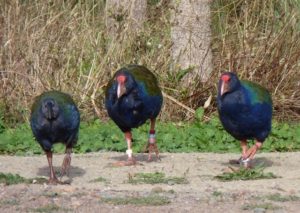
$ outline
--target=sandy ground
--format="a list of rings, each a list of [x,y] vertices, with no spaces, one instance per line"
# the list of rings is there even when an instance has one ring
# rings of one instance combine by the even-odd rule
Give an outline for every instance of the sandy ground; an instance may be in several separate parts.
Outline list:
[[[300,197],[300,167],[299,163],[300,153],[265,153],[257,154],[254,166],[263,163],[266,167],[265,172],[272,172],[281,178],[264,180],[221,182],[213,177],[229,169],[229,160],[239,158],[238,154],[184,153],[180,154],[166,153],[161,154],[161,161],[147,162],[147,154],[138,154],[137,158],[143,165],[127,167],[111,167],[110,164],[126,157],[123,153],[106,152],[72,156],[72,165],[69,176],[63,179],[71,182],[70,185],[22,184],[8,186],[0,185],[0,208],[1,212],[107,212],[258,212],[300,212],[300,199],[294,199],[274,200],[268,198],[276,193],[285,198]],[[0,172],[13,173],[29,178],[40,176],[48,177],[48,168],[45,156],[22,157],[12,156],[0,156]],[[167,176],[186,177],[188,184],[175,184],[171,182],[164,184],[128,184],[128,177],[140,172],[163,172]],[[170,200],[169,204],[159,206],[149,205],[116,205],[104,201],[109,198],[132,197],[146,197],[153,194],[164,197]],[[64,155],[54,155],[54,168],[58,171]],[[105,178],[107,182],[90,182],[99,177]]]

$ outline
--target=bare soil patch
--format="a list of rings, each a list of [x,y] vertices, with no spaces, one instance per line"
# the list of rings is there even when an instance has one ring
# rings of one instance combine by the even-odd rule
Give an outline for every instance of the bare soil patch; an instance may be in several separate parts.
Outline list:
[[[6,186],[1,184],[0,193],[0,212],[94,212],[98,211],[105,212],[208,212],[300,212],[300,170],[299,161],[300,153],[262,153],[256,155],[255,165],[264,164],[266,172],[271,172],[281,178],[271,179],[221,182],[213,177],[229,169],[229,160],[239,158],[239,154],[188,153],[162,153],[161,161],[147,162],[147,154],[138,154],[137,157],[143,165],[127,167],[112,167],[111,163],[126,157],[123,153],[105,152],[72,156],[72,166],[69,176],[62,179],[71,183],[69,185],[21,184]],[[32,156],[28,157],[10,156],[0,156],[0,172],[18,174],[27,178],[44,177],[48,178],[48,168],[45,156]],[[152,184],[147,182],[131,182],[137,173],[164,174],[164,182]],[[54,167],[58,172],[64,155],[54,155]],[[183,182],[176,182],[177,178],[185,178]]]

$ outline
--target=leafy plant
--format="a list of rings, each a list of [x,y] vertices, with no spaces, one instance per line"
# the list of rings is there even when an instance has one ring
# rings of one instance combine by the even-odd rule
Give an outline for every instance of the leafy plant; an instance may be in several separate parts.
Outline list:
[[[0,183],[4,183],[6,185],[11,185],[15,184],[22,183],[26,182],[26,179],[17,174],[15,175],[10,173],[6,174],[4,173],[0,173]]]
[[[244,205],[242,209],[245,210],[252,210],[257,208],[261,208],[267,210],[274,210],[282,208],[278,206],[271,203],[262,203],[260,204],[248,204]]]
[[[31,209],[33,212],[46,213],[56,212],[61,211],[66,212],[71,210],[69,209],[62,208],[58,206],[55,204],[50,204],[40,207],[32,209]]]
[[[160,183],[172,185],[175,184],[184,184],[188,183],[188,182],[185,177],[166,177],[164,173],[158,172],[154,172],[156,173],[137,173],[133,175],[129,174],[128,181],[128,183],[135,184],[158,184]]]
[[[48,181],[44,178],[33,178],[27,179],[17,174],[6,173],[2,173],[1,171],[0,176],[0,183],[4,183],[6,185],[10,185],[22,183],[29,183],[27,184],[34,183],[41,184],[46,182]]]
[[[12,198],[13,199],[1,200],[0,202],[0,206],[5,205],[10,205],[14,206],[15,205],[19,205],[20,201],[16,199]]]
[[[142,197],[120,197],[104,198],[100,199],[104,202],[115,205],[130,205],[128,204],[135,205],[139,205],[144,206],[142,205],[156,206],[165,205],[170,203],[170,200],[167,198],[162,196],[154,195],[148,195],[150,196]]]
[[[102,182],[106,183],[109,181],[107,179],[102,177],[97,177],[99,178],[94,179],[88,182],[94,183],[98,182]]]
[[[213,117],[208,121],[203,121],[199,119],[192,123],[158,122],[156,127],[157,145],[161,152],[211,152],[224,153],[231,152],[240,153],[240,143],[232,137],[224,130],[217,117]],[[80,153],[97,152],[101,150],[106,151],[116,151],[125,152],[126,145],[123,133],[119,129],[113,122],[102,122],[96,120],[88,123],[84,122],[81,123],[78,142],[74,148],[74,153]],[[22,124],[13,129],[7,129],[2,133],[0,133],[0,154],[28,155],[43,154],[41,147],[34,139],[30,128],[28,124]],[[300,125],[291,123],[279,123],[274,120],[271,134],[264,143],[261,150],[264,152],[278,152],[295,151],[300,150]],[[133,130],[133,149],[135,153],[142,151],[148,139],[149,123]],[[55,144],[53,151],[56,153],[64,153],[65,147],[63,144]]]
[[[300,197],[299,197],[295,195],[289,195],[285,196],[278,193],[274,193],[276,194],[273,194],[266,196],[267,199],[273,201],[280,202],[295,201],[299,201],[300,199]]]
[[[234,169],[232,172],[225,172],[220,175],[215,176],[215,178],[221,181],[227,181],[246,180],[250,180],[265,179],[269,179],[278,178],[277,176],[270,172],[266,173],[263,172],[264,168],[262,167],[257,167],[253,169],[251,169],[241,168],[235,171]]]

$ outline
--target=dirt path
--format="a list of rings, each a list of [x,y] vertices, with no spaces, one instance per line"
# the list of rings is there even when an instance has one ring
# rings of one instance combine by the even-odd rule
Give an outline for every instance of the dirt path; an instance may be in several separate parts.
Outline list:
[[[69,211],[78,212],[130,212],[236,212],[300,212],[300,173],[300,167],[299,163],[300,153],[267,153],[257,154],[256,165],[263,161],[267,167],[264,172],[272,172],[281,178],[265,180],[221,182],[213,178],[229,168],[228,160],[240,157],[236,154],[226,154],[196,153],[182,154],[162,153],[162,161],[146,162],[146,155],[141,154],[137,157],[143,165],[113,168],[109,164],[125,157],[124,153],[94,153],[82,155],[73,155],[70,176],[71,185],[54,186],[35,184],[22,184],[7,186],[2,185],[0,189],[0,212],[65,212]],[[0,172],[15,173],[28,178],[43,176],[48,177],[48,169],[45,156],[24,157],[6,156],[0,156]],[[133,184],[127,183],[129,177],[139,172],[163,172],[167,176],[186,177],[188,184],[176,184],[171,181],[165,184]],[[166,205],[154,206],[151,199],[148,205],[144,204],[138,205],[131,204],[125,205],[114,205],[122,198],[150,198],[154,196],[171,201]],[[54,155],[54,164],[57,171],[63,159],[62,155]],[[89,182],[101,176],[107,181],[97,182]]]

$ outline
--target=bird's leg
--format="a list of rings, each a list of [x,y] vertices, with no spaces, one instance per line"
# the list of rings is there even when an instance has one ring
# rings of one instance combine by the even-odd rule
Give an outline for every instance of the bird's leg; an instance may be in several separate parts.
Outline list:
[[[66,154],[63,161],[61,169],[61,179],[65,174],[69,175],[69,171],[71,163],[71,159],[72,149],[71,147],[66,147],[65,154]]]
[[[155,152],[157,159],[159,159],[160,161],[158,146],[157,148],[156,140],[155,129],[155,125],[156,119],[151,119],[150,121],[150,125],[149,138],[147,146],[148,152],[148,160],[149,162],[152,158],[152,152]]]
[[[113,164],[115,166],[129,166],[134,165],[136,164],[136,160],[134,158],[132,154],[132,148],[131,150],[132,144],[132,136],[131,131],[128,131],[124,133],[126,142],[127,142],[127,146],[128,148],[126,151],[126,155],[127,153],[128,157],[127,161],[123,162],[125,161],[120,161]]]
[[[261,148],[262,144],[261,142],[257,141],[256,142],[251,148],[247,149],[247,145],[243,147],[242,146],[243,152],[242,157],[241,157],[240,162],[245,168],[249,168],[253,167],[251,165],[251,161],[254,157],[255,153],[256,155],[257,150]]]
[[[52,156],[53,156],[51,151],[46,151],[46,154],[47,158],[50,171],[50,177],[48,181],[49,184],[55,184],[53,185],[61,183],[57,178],[55,174],[52,162]]]
[[[237,160],[235,159],[229,161],[230,164],[240,164],[246,162],[247,162],[247,157],[245,157],[246,154],[248,149],[247,140],[241,140],[240,143],[240,145],[242,149],[242,156],[238,159]]]
[[[250,166],[250,158],[248,158],[247,153],[248,149],[247,140],[243,140],[240,142],[242,150],[242,155],[240,159],[239,158],[239,163],[243,165],[245,168],[249,168]]]
[[[243,159],[248,158],[251,160],[253,159],[255,154],[256,154],[257,150],[259,150],[261,148],[262,144],[262,142],[258,141],[256,141],[254,145],[249,149],[248,149],[246,153],[243,157],[245,158]]]
[[[132,144],[132,135],[131,131],[126,132],[123,134],[125,134],[125,138],[127,143],[128,150],[127,148],[126,153],[128,156],[127,165],[134,165],[136,162],[132,154],[132,148],[131,150]]]
[[[248,147],[247,145],[247,141],[246,140],[242,140],[240,143],[242,150],[242,157],[245,158],[244,156],[246,155]]]

